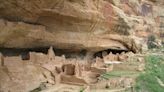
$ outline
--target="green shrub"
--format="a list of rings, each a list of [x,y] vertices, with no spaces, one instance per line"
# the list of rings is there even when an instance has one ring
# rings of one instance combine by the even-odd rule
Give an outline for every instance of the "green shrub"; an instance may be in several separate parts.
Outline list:
[[[149,49],[155,48],[159,47],[157,46],[155,40],[156,42],[156,37],[154,35],[150,35],[148,38],[148,40],[147,44]]]
[[[141,74],[137,79],[137,82],[135,88],[137,92],[164,92],[164,88],[159,84],[156,78],[159,78],[163,83],[164,81],[164,62],[163,64],[164,58],[161,56],[155,55],[151,55],[149,56],[148,56],[145,58],[146,62],[146,69],[145,73]]]

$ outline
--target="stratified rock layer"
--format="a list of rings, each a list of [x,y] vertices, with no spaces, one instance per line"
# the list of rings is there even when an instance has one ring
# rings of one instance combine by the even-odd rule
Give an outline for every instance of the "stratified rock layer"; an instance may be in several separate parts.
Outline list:
[[[12,1],[0,0],[0,17],[5,20],[0,20],[0,47],[17,48],[26,48],[47,47],[52,46],[59,49],[67,49],[76,51],[80,50],[97,51],[108,49],[113,49],[130,50],[134,52],[138,52],[142,49],[140,44],[144,45],[147,40],[146,38],[150,35],[154,33],[160,35],[159,29],[158,25],[160,25],[163,12],[162,8],[163,0],[154,1],[150,0],[149,1],[143,0],[85,0],[25,0],[16,0]],[[161,10],[160,12],[157,10]]]
[[[45,47],[54,46],[55,48],[64,49],[80,50],[85,49],[91,51],[98,51],[110,48],[117,48],[127,50],[133,48],[134,51],[138,51],[138,48],[133,46],[137,44],[127,35],[130,35],[129,31],[129,27],[126,23],[117,13],[113,8],[112,4],[106,1],[101,1],[83,0],[77,1],[61,0],[63,1],[55,0],[46,0],[38,1],[40,0],[30,1],[25,0],[23,1],[8,1],[0,0],[0,14],[1,18],[9,20],[9,21],[3,20],[0,21],[1,25],[0,26],[0,35],[1,33],[0,47],[17,48],[24,48]],[[123,31],[115,29],[116,25],[120,26],[120,21],[124,23],[122,27]],[[15,21],[16,22],[8,22],[10,21]]]

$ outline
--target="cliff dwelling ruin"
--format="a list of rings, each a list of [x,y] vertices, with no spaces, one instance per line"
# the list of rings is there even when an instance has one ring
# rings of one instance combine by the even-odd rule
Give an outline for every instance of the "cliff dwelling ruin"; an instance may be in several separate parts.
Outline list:
[[[45,48],[31,49],[1,49],[2,54],[0,54],[0,60],[1,64],[0,64],[2,67],[6,67],[8,72],[22,70],[19,66],[23,66],[27,67],[30,64],[40,67],[44,69],[50,73],[51,74],[44,74],[44,72],[43,71],[43,75],[46,79],[43,83],[54,85],[60,84],[62,83],[67,84],[84,86],[85,85],[90,85],[98,83],[100,79],[99,79],[102,74],[113,71],[114,65],[116,64],[120,64],[124,62],[128,59],[128,53],[130,53],[131,52],[124,51],[118,50],[120,51],[114,50],[110,50],[106,51],[98,52],[98,54],[103,54],[99,57],[96,52],[95,54],[96,55],[89,59],[84,58],[87,56],[81,56],[86,54],[86,52],[84,51],[77,53],[71,53],[67,51],[67,53],[65,54],[60,53],[56,54],[55,49],[53,49],[53,47],[48,48],[50,49]],[[15,78],[18,76],[14,76],[11,78]],[[14,70],[9,70],[12,69]],[[16,66],[16,70],[15,69]]]
[[[125,92],[123,91],[134,92],[135,83],[141,74],[143,72],[147,72],[147,63],[145,58],[151,54],[155,56],[157,51],[159,55],[163,55],[162,50],[156,50],[164,46],[164,33],[163,29],[164,23],[164,0],[0,0],[0,92]],[[155,60],[153,62],[160,66],[162,63],[158,64],[158,59],[153,59],[151,58],[147,60]],[[159,67],[153,66],[156,71],[161,72]],[[142,92],[150,92],[145,90]],[[151,84],[144,81],[144,83]],[[152,58],[158,58],[157,56]],[[163,74],[160,80],[162,80]],[[156,80],[156,77],[152,79]]]

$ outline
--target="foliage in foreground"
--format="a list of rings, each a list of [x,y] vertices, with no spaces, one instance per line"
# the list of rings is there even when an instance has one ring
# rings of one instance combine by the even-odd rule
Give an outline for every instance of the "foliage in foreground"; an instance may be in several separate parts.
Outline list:
[[[145,56],[146,64],[146,68],[145,73],[141,74],[137,79],[136,87],[135,87],[137,92],[164,92],[164,87],[162,86],[161,85],[157,80],[157,78],[161,80],[161,82],[163,82],[164,84],[164,57],[157,55],[150,55],[146,57]]]

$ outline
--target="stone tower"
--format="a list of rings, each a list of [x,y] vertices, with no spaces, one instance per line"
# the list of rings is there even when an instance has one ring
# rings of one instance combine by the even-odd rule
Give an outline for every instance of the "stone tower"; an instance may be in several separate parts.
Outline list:
[[[51,46],[48,51],[48,58],[51,60],[55,59],[55,54],[52,46]]]

